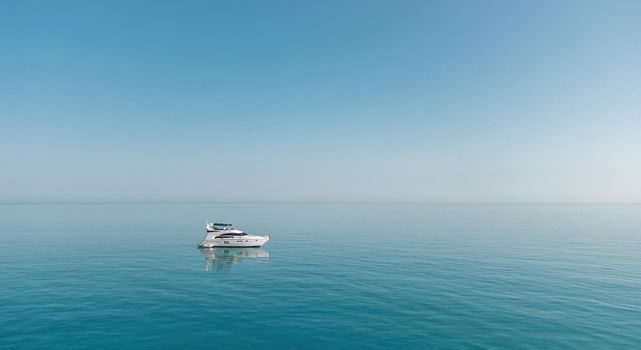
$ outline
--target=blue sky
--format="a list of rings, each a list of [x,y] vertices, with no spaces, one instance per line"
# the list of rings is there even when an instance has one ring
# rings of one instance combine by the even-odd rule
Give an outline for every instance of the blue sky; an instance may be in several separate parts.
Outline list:
[[[616,202],[641,201],[641,7],[639,1],[54,1],[0,1],[0,201],[207,200],[386,200],[515,202]]]

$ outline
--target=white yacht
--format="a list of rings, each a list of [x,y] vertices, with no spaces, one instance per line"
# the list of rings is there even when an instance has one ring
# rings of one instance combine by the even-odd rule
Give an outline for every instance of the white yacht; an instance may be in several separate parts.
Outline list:
[[[260,247],[266,243],[270,239],[268,235],[262,236],[254,235],[246,233],[241,230],[234,228],[231,224],[217,223],[210,223],[205,224],[207,233],[203,241],[200,242],[199,247],[205,248],[226,247]]]

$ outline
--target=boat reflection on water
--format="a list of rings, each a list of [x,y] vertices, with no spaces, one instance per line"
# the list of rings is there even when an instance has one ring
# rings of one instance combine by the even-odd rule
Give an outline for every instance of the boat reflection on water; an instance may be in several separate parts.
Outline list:
[[[205,257],[206,262],[205,267],[205,271],[217,270],[222,271],[230,270],[233,264],[239,263],[246,260],[256,260],[266,262],[269,260],[269,252],[261,248],[198,248]]]

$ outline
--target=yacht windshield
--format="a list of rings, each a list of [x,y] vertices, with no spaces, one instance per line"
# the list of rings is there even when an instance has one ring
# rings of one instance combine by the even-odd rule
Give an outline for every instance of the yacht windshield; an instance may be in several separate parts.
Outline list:
[[[216,236],[216,238],[226,238],[238,236],[244,236],[248,234],[246,233],[226,233]]]

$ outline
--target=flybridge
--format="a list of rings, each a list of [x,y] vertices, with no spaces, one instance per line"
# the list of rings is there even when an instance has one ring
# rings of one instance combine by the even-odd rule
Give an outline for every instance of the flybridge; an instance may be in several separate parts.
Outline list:
[[[219,223],[215,223],[212,225],[216,226],[227,227],[231,227],[232,225],[233,224]]]

